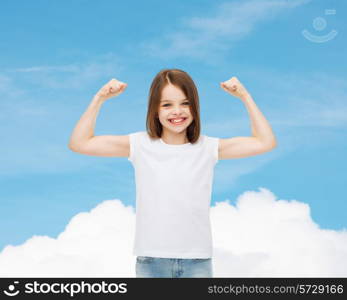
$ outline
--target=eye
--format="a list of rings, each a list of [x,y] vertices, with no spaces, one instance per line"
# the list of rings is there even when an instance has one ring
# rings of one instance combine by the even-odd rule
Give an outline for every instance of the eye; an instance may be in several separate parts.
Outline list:
[[[182,104],[186,105],[190,105],[190,102],[185,102]],[[163,106],[164,107],[172,105],[170,104],[165,104],[161,106]]]

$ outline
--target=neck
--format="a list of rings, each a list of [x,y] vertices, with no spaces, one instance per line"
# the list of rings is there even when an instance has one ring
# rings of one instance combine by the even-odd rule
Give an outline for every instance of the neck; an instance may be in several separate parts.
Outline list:
[[[189,143],[189,141],[186,135],[186,131],[179,133],[167,132],[163,132],[161,138],[165,143],[170,144],[178,145],[183,144]]]

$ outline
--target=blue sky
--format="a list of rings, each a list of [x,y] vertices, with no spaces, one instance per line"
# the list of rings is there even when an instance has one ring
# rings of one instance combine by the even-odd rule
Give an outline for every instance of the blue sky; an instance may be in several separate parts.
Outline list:
[[[227,94],[219,87],[219,83],[235,76],[244,84],[271,125],[278,141],[278,147],[271,152],[248,158],[220,161],[216,164],[212,204],[228,199],[232,203],[244,191],[256,191],[262,187],[271,190],[278,198],[294,200],[308,204],[312,219],[322,228],[340,230],[347,228],[346,164],[345,155],[347,148],[346,130],[347,126],[346,32],[347,26],[345,15],[347,4],[342,1],[252,1],[71,1],[36,1],[24,2],[0,1],[0,22],[2,30],[0,48],[0,111],[1,133],[0,166],[0,250],[8,244],[18,245],[34,235],[57,236],[73,216],[82,211],[88,211],[104,200],[119,199],[126,205],[135,205],[135,184],[132,164],[125,158],[95,157],[77,154],[68,149],[68,140],[75,125],[100,87],[114,77],[128,84],[127,92],[106,102],[99,112],[94,135],[111,134],[126,134],[144,130],[149,86],[156,73],[164,68],[179,68],[188,72],[194,80],[199,90],[203,134],[222,138],[251,135],[250,119],[241,101]],[[330,40],[318,43],[305,38],[301,32],[306,29],[319,38],[336,29],[337,35]]]

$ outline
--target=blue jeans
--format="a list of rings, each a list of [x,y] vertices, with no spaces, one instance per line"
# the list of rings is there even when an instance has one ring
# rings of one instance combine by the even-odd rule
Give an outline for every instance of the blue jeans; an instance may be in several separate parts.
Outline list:
[[[137,256],[136,261],[136,277],[147,277],[164,278],[162,277],[171,278],[204,277],[213,277],[212,266],[212,258],[206,258],[203,259],[199,258],[190,259],[168,258],[164,258],[144,256]]]

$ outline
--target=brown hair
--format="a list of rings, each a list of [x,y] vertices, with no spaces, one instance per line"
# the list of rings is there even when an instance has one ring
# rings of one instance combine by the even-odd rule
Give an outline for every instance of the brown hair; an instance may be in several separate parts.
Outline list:
[[[190,103],[189,107],[193,118],[192,122],[187,129],[187,137],[190,143],[195,143],[198,139],[200,135],[200,119],[199,98],[197,89],[195,84],[191,77],[184,71],[177,69],[163,69],[157,74],[153,80],[150,88],[146,124],[147,132],[151,138],[160,138],[162,134],[162,125],[159,120],[158,115],[158,111],[160,103],[162,91],[166,85],[171,84],[181,89]]]

